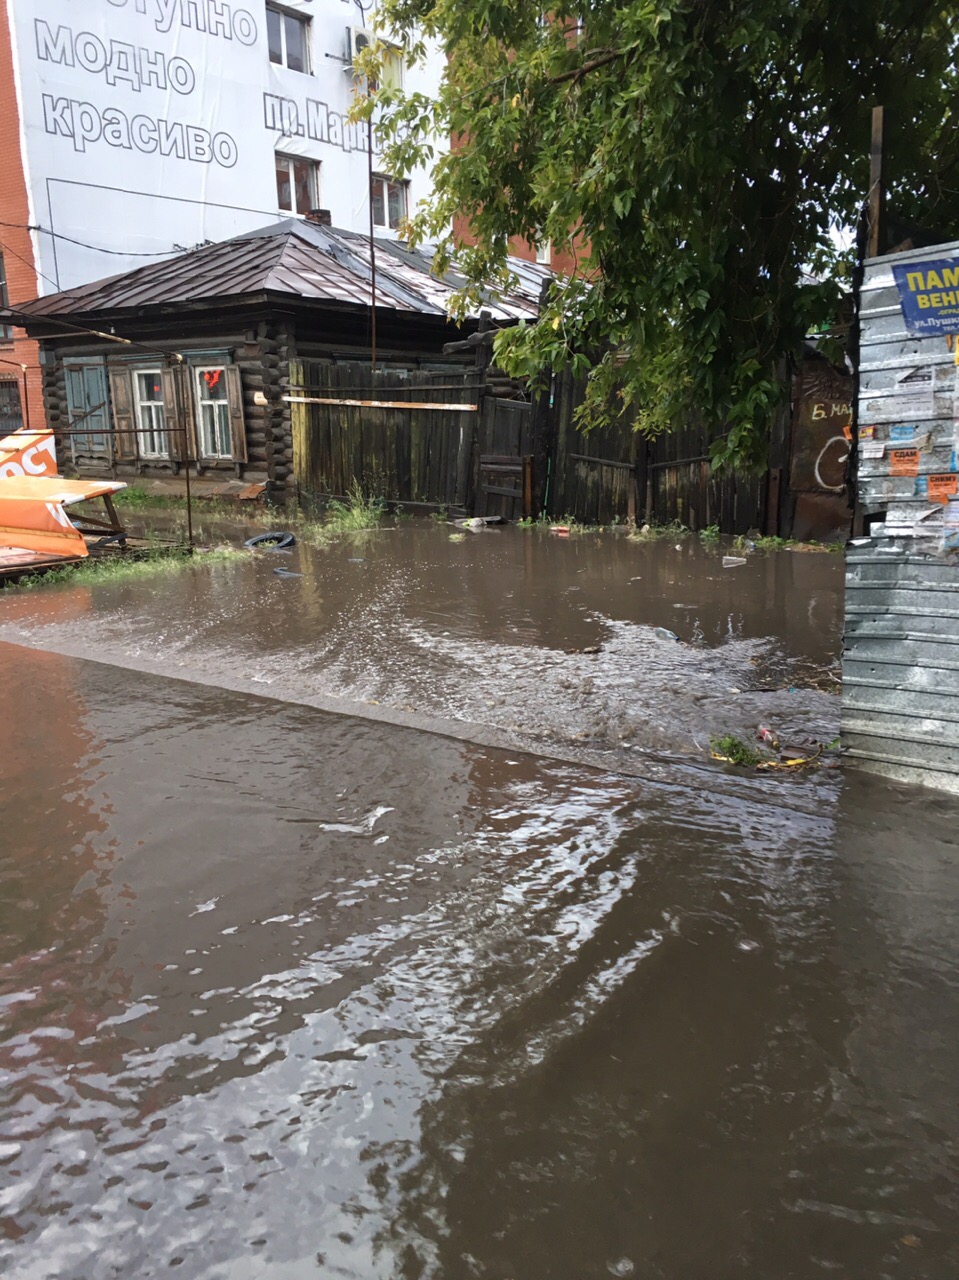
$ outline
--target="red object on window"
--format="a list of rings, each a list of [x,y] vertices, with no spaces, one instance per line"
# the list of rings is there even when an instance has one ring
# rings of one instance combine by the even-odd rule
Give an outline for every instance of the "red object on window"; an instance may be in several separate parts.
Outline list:
[[[205,370],[203,374],[204,379],[209,389],[213,390],[219,383],[222,373],[220,368],[215,370]]]

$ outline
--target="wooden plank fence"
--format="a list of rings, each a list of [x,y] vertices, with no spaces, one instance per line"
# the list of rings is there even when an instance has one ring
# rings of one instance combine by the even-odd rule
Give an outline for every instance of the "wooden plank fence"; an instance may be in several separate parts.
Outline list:
[[[475,459],[479,398],[477,370],[458,366],[432,371],[386,367],[372,372],[368,363],[301,361],[291,365],[290,398],[293,422],[295,475],[301,496],[321,498],[346,495],[357,482],[366,494],[402,504],[425,504],[472,510],[475,488]]]
[[[547,396],[535,403],[484,393],[484,369],[460,364],[434,370],[382,368],[373,373],[366,362],[303,361],[291,364],[290,398],[293,422],[295,475],[302,498],[342,496],[357,482],[366,494],[404,505],[421,505],[518,518],[529,507],[531,494],[539,495],[539,508],[551,519],[571,518],[589,524],[680,522],[696,530],[715,524],[725,533],[773,530],[769,497],[779,492],[769,475],[747,476],[712,472],[708,459],[708,433],[703,423],[689,422],[650,442],[633,430],[629,421],[613,420],[583,433],[573,419],[583,391],[568,375],[557,375]]]
[[[576,428],[574,414],[582,399],[582,390],[567,374],[554,377],[551,393],[551,448],[547,511],[552,518],[571,517],[586,523],[603,524],[631,521],[665,524],[676,521],[696,530],[715,524],[730,534],[765,529],[767,475],[748,476],[713,472],[708,459],[709,436],[704,424],[696,422],[679,423],[670,433],[648,440],[633,430],[631,421],[618,418],[584,432]]]

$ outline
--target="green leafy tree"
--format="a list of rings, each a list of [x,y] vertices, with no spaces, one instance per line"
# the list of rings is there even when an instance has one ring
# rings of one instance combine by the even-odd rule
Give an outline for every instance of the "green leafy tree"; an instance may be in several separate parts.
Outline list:
[[[948,235],[959,231],[959,147],[956,124],[958,10],[955,4],[878,0],[556,0],[544,21],[531,0],[381,0],[383,23],[405,33],[408,57],[421,57],[426,42],[438,43],[448,56],[444,81],[436,99],[384,87],[361,110],[373,111],[387,164],[397,175],[435,159],[436,198],[410,221],[412,239],[439,241],[438,267],[446,266],[457,248],[452,227],[457,215],[467,214],[473,243],[455,254],[467,281],[461,305],[476,304],[483,285],[503,283],[510,236],[589,246],[584,276],[555,286],[540,323],[504,330],[497,338],[497,361],[515,374],[540,375],[545,368],[569,366],[589,378],[584,423],[610,411],[630,413],[642,429],[655,434],[693,412],[716,424],[714,456],[719,463],[760,466],[785,364],[798,353],[804,334],[835,319],[844,268],[834,229],[855,223],[867,189],[870,107],[885,104],[893,128],[887,168],[897,176],[889,197],[899,211]],[[437,138],[454,138],[454,149],[442,155]]]

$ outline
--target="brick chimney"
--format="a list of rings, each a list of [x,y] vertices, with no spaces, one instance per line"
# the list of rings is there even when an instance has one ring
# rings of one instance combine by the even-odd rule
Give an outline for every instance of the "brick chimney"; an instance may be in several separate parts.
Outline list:
[[[305,220],[320,226],[332,226],[331,212],[326,209],[312,209],[305,214]]]

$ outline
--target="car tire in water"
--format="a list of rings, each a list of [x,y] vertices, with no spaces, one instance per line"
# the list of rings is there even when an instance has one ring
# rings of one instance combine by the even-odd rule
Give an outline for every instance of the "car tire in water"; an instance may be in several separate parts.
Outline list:
[[[265,548],[271,550],[283,550],[294,546],[296,541],[294,535],[289,532],[273,531],[253,536],[245,541],[244,546],[250,549]]]

